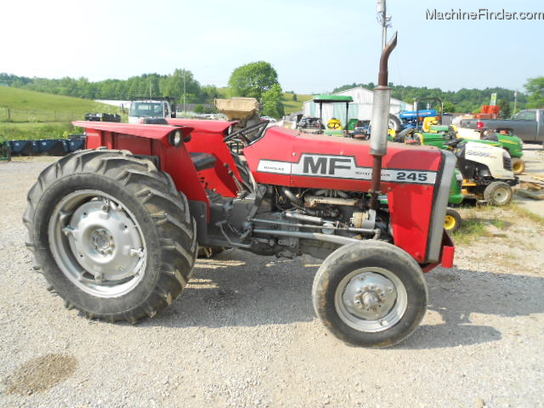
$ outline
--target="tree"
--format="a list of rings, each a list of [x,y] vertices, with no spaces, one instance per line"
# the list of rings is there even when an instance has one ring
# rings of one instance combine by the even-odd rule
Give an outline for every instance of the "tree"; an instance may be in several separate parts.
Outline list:
[[[535,108],[540,108],[544,107],[544,77],[538,77],[536,78],[528,79],[527,83],[526,83],[525,87],[528,93],[528,107]]]
[[[498,104],[500,108],[500,114],[501,118],[506,119],[510,118],[512,114],[510,103],[505,99],[500,99],[498,103]]]
[[[234,96],[251,97],[257,98],[260,101],[264,93],[270,90],[274,85],[278,84],[277,73],[270,63],[262,61],[258,62],[250,63],[236,68],[232,73],[229,80],[229,85],[231,88]]]
[[[262,111],[263,115],[270,116],[275,118],[279,118],[283,117],[284,113],[284,107],[282,103],[282,97],[283,93],[280,85],[276,83],[271,88],[271,89],[263,93],[262,100]]]
[[[444,113],[449,113],[456,112],[456,109],[455,104],[449,101],[444,101],[443,103],[443,107]]]
[[[213,100],[221,97],[221,95],[219,91],[216,86],[210,85],[206,85],[201,88],[201,96],[200,101],[204,103],[213,103]]]

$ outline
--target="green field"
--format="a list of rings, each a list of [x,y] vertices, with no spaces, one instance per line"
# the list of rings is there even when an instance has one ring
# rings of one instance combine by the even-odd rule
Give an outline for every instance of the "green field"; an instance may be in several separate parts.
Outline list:
[[[10,123],[0,122],[0,142],[7,140],[29,140],[49,138],[66,138],[69,134],[80,133],[81,129],[73,127],[70,122],[59,122],[37,123]]]
[[[74,120],[83,120],[85,113],[92,112],[119,113],[119,109],[113,106],[101,104],[90,100],[44,93],[9,87],[0,86],[0,141],[20,139],[62,138],[72,133],[79,133],[79,129],[74,128],[70,123]],[[284,93],[282,101],[284,105],[286,114],[302,110],[303,102],[312,98],[312,95],[296,94],[296,102],[292,93]],[[222,97],[230,97],[228,88],[219,88]]]
[[[296,94],[284,93],[282,102],[284,106],[285,113],[288,114],[304,110],[303,109],[303,103],[308,100],[312,99],[312,95],[302,94]],[[296,95],[296,101],[292,100],[294,95]]]
[[[22,89],[0,86],[0,140],[54,138],[66,137],[69,133],[78,133],[76,129],[70,123],[74,120],[83,120],[85,113],[92,112],[119,113],[119,109],[113,106],[101,104],[90,100],[31,91]]]

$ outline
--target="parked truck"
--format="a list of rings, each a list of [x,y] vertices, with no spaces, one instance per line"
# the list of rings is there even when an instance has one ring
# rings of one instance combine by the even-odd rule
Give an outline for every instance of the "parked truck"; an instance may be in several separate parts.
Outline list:
[[[163,98],[161,99],[141,99],[132,101],[130,106],[128,118],[128,122],[133,124],[144,123],[144,119],[150,118],[155,119],[172,118],[176,118],[175,106],[173,106],[168,99]]]
[[[544,143],[544,109],[529,109],[520,111],[509,120],[487,119],[465,119],[460,122],[460,127],[479,130],[488,129],[500,130],[501,129],[509,129],[526,143]]]

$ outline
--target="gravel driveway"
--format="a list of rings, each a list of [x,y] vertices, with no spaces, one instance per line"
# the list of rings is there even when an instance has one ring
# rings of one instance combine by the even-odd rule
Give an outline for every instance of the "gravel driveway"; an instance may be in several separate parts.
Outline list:
[[[50,294],[42,277],[31,270],[30,255],[24,247],[24,231],[21,221],[26,192],[50,159],[45,158],[0,164],[0,382],[0,406],[5,407],[247,407],[457,407],[544,407],[544,317],[543,226],[505,215],[509,227],[506,234],[488,237],[458,248],[455,270],[438,269],[427,275],[431,304],[421,327],[407,341],[392,349],[376,350],[349,347],[328,334],[314,315],[310,295],[313,276],[318,267],[313,259],[283,260],[257,256],[237,250],[227,251],[214,260],[199,260],[194,278],[182,296],[161,315],[136,325],[114,324],[86,320],[74,310],[66,310],[61,299]]]

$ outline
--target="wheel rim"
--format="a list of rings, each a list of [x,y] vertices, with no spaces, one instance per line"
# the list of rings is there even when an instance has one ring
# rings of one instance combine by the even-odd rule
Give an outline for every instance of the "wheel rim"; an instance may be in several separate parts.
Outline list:
[[[496,204],[501,205],[503,205],[507,203],[510,197],[510,192],[508,188],[504,187],[498,187],[495,191],[493,195],[493,200]]]
[[[445,220],[445,224],[444,226],[446,230],[451,230],[455,228],[456,222],[455,217],[454,217],[451,215],[446,215]]]
[[[80,289],[89,294],[101,297],[119,297],[131,291],[143,278],[147,259],[145,240],[135,217],[120,201],[105,193],[95,190],[79,190],[64,197],[56,206],[52,213],[48,228],[50,240],[50,248],[54,258],[63,274]]]
[[[521,161],[515,161],[513,165],[513,172],[517,174],[521,173],[523,171],[524,167],[523,162]]]
[[[388,124],[388,128],[395,130],[396,130],[397,126],[396,127],[396,122],[393,120],[389,119]]]
[[[377,332],[384,331],[394,326],[400,321],[407,309],[408,299],[406,288],[400,279],[391,271],[377,267],[368,267],[355,270],[342,279],[335,292],[335,307],[341,320],[355,330],[366,332]]]

